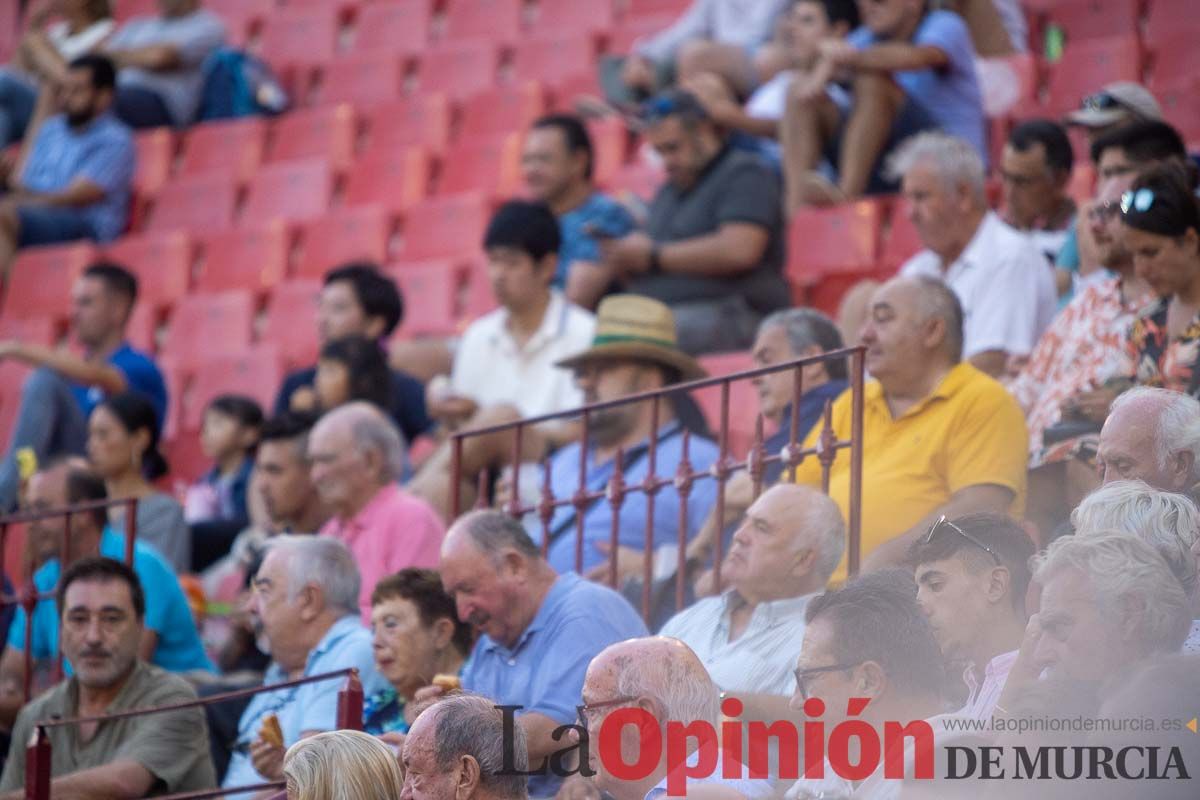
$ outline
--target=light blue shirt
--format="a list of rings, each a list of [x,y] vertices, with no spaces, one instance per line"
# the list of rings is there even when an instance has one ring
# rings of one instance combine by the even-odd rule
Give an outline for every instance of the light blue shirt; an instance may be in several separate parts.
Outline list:
[[[911,42],[915,46],[932,46],[944,52],[949,62],[944,68],[900,71],[893,74],[895,79],[911,100],[919,104],[945,133],[961,138],[972,144],[986,162],[988,156],[982,98],[976,73],[974,48],[966,25],[956,13],[936,9],[925,15]],[[865,25],[851,33],[847,40],[856,48],[865,49],[881,42]]]
[[[520,713],[536,712],[565,725],[576,721],[586,669],[592,658],[609,645],[631,638],[646,636],[648,632],[641,618],[623,597],[609,588],[584,580],[576,573],[560,575],[547,594],[533,620],[510,650],[484,634],[478,640],[461,676],[466,690],[491,698],[499,705],[520,705]],[[529,792],[531,797],[551,797],[560,781],[552,775],[530,777]]]
[[[216,671],[205,653],[189,604],[172,569],[157,551],[139,541],[135,543],[133,568],[141,583],[145,599],[145,627],[157,633],[157,642],[151,663],[172,672],[199,670]],[[34,611],[32,634],[32,652],[34,659],[56,658],[58,654],[60,617],[54,599],[46,599],[39,602]],[[107,527],[101,537],[99,552],[101,556],[124,562],[125,554],[125,536]],[[52,559],[44,564],[34,575],[33,581],[38,591],[44,593],[53,592],[57,587],[60,575],[59,559]],[[18,651],[25,651],[25,610],[19,606],[8,636],[8,645]],[[64,671],[69,675],[72,669],[64,659]]]
[[[575,569],[576,523],[575,506],[567,505],[557,508],[549,526],[552,539],[548,554],[549,563],[561,574]],[[584,510],[584,531],[583,572],[608,560],[597,548],[596,541],[611,542],[611,506],[604,497]],[[655,548],[668,544],[678,545],[680,497],[674,483],[662,487],[655,496],[653,539]],[[619,543],[639,551],[645,548],[647,494],[638,490],[626,493],[619,514]],[[551,489],[556,499],[570,498],[576,493],[579,477],[580,444],[575,442],[559,450],[550,462]],[[659,479],[673,479],[682,457],[682,430],[678,423],[672,423],[659,430],[655,472]],[[687,540],[695,537],[716,500],[716,482],[706,475],[694,481],[688,500]],[[650,463],[643,445],[627,451],[623,457],[625,486],[640,486],[647,476]],[[689,459],[694,473],[705,473],[719,456],[719,447],[710,440],[692,436],[689,443]],[[615,460],[594,464],[589,450],[586,483],[588,492],[604,491],[614,472]],[[541,543],[543,533],[540,518],[530,513],[524,523],[534,542]]]
[[[601,261],[599,245],[596,237],[584,230],[591,226],[607,237],[621,238],[632,232],[636,226],[632,216],[626,208],[615,200],[597,191],[579,206],[559,217],[561,240],[559,258],[553,285],[561,289],[565,286],[571,264],[578,261],[596,263]]]
[[[71,127],[62,113],[46,119],[39,129],[21,179],[22,184],[31,191],[49,193],[63,191],[78,179],[84,179],[100,187],[104,192],[103,200],[77,209],[99,240],[106,241],[118,237],[124,228],[127,220],[136,155],[132,132],[112,114],[106,112],[79,129]]]
[[[344,688],[345,678],[338,678],[258,694],[253,697],[241,716],[238,727],[237,749],[232,755],[222,787],[231,788],[259,783],[264,780],[253,767],[248,750],[249,744],[256,741],[266,715],[272,713],[277,715],[283,734],[285,746],[293,745],[304,732],[336,729],[337,700],[339,691]],[[366,696],[382,691],[387,684],[375,670],[371,634],[360,623],[356,613],[344,617],[333,624],[308,656],[303,675],[308,676],[356,667]],[[279,665],[273,662],[264,675],[264,685],[283,682],[288,676]]]
[[[685,784],[689,788],[696,785],[718,786],[731,789],[752,800],[769,798],[775,796],[774,783],[770,779],[728,778],[723,777],[724,754],[719,747],[716,756],[716,765],[712,774],[702,778],[687,778]],[[644,795],[644,800],[656,800],[667,795],[669,775],[665,777]],[[686,765],[693,768],[699,763],[700,752],[698,748],[687,756]],[[741,773],[749,775],[749,768],[743,764]]]

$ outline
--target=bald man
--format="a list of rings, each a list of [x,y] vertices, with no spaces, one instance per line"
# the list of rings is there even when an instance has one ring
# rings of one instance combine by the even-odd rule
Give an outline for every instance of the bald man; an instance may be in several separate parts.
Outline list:
[[[321,529],[319,534],[341,540],[352,552],[361,572],[360,607],[364,624],[370,624],[371,595],[378,580],[408,567],[436,567],[439,549],[445,532],[442,520],[427,502],[402,490],[398,484],[405,457],[402,437],[392,420],[368,402],[349,403],[326,413],[312,430],[308,445],[312,481],[325,505],[334,515]]]
[[[1188,494],[1200,500],[1200,401],[1188,395],[1160,388],[1138,387],[1125,392],[1113,403],[1100,435],[1098,461],[1104,483],[1120,480],[1142,480],[1157,490]]]
[[[845,545],[845,527],[836,502],[812,487],[781,483],[768,490],[751,505],[734,536],[721,573],[729,586],[721,596],[705,598],[675,615],[662,629],[660,634],[680,639],[695,652],[719,687],[727,692],[789,695],[794,686],[793,669],[804,631],[804,610],[809,600],[824,587],[840,561]]]

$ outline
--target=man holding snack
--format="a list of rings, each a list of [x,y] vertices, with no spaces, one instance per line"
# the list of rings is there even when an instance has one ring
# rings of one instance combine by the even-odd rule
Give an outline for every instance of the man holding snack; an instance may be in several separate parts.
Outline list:
[[[264,676],[264,685],[355,667],[368,696],[386,686],[374,667],[371,634],[360,625],[358,604],[360,577],[352,555],[342,543],[330,537],[286,536],[269,539],[266,554],[253,582],[251,613],[261,625],[273,662]],[[229,789],[283,779],[282,765],[286,748],[301,738],[336,728],[337,695],[346,682],[342,679],[332,679],[255,695],[239,719],[237,742],[221,787]]]

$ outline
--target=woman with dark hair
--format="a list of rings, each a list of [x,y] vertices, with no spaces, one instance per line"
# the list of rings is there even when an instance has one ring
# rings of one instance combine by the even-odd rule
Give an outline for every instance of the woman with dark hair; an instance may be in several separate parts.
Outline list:
[[[168,465],[158,448],[159,428],[157,416],[151,403],[139,393],[126,392],[108,398],[95,407],[88,421],[87,454],[93,469],[105,481],[109,496],[114,499],[137,498],[136,538],[154,547],[172,566],[177,574],[190,571],[191,538],[181,505],[170,496],[155,489],[153,482],[167,473]],[[125,506],[110,509],[110,524],[115,528],[124,528]]]
[[[1140,385],[1158,386],[1200,397],[1200,210],[1189,175],[1180,167],[1165,165],[1143,172],[1120,200],[1126,246],[1133,256],[1136,273],[1151,286],[1160,299],[1139,315],[1131,329],[1130,344],[1136,367],[1135,379]]]
[[[320,351],[314,385],[317,410],[325,412],[352,401],[367,401],[389,414],[392,401],[392,378],[384,353],[376,341],[360,336],[348,336],[327,342]]]

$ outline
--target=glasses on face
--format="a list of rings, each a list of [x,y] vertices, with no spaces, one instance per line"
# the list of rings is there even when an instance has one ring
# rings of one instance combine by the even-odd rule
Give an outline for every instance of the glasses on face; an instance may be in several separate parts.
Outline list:
[[[1143,213],[1151,209],[1156,198],[1153,190],[1146,188],[1140,188],[1142,189],[1126,191],[1122,196],[1120,202],[1120,210],[1123,215],[1128,215],[1131,210],[1139,213]]]
[[[589,727],[591,723],[598,717],[597,712],[609,708],[631,703],[637,700],[638,696],[619,696],[612,699],[589,704],[587,703],[577,706],[578,718],[584,728]]]
[[[807,700],[810,695],[808,683],[811,677],[816,675],[830,672],[848,670],[858,666],[858,663],[844,663],[818,667],[806,668],[793,670],[799,694],[803,700]]]
[[[989,547],[974,537],[964,531],[958,526],[952,522],[948,521],[946,515],[941,515],[937,521],[933,524],[924,539],[924,543],[927,544],[931,542],[935,536],[943,527],[950,528],[968,541],[987,552],[988,552],[998,566],[1002,563],[998,555]]]
[[[1097,222],[1105,222],[1111,219],[1120,212],[1120,201],[1107,201],[1093,206],[1088,210],[1088,216],[1090,220]]]

